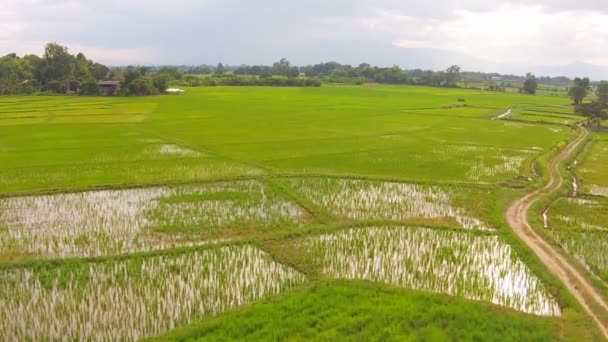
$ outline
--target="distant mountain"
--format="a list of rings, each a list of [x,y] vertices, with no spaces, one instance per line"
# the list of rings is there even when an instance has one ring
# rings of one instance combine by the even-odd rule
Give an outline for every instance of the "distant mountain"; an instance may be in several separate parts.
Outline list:
[[[533,71],[538,75],[563,76],[572,78],[579,77],[588,77],[593,80],[597,81],[602,80],[608,80],[608,67],[601,66],[585,63],[576,63],[567,65],[552,67],[538,67]]]
[[[482,60],[463,54],[438,49],[418,48],[404,48],[398,47],[391,45],[362,41],[360,42],[325,42],[321,44],[316,43],[314,47],[307,48],[297,54],[299,56],[307,56],[307,63],[317,63],[320,57],[323,60],[335,60],[342,63],[357,64],[364,62],[374,65],[385,66],[399,65],[401,67],[407,69],[421,69],[442,70],[452,65],[456,64],[462,66],[465,70],[485,68],[488,64]]]
[[[502,64],[478,58],[473,55],[432,48],[405,48],[366,39],[346,41],[316,40],[305,42],[299,40],[287,45],[275,44],[271,39],[261,42],[254,42],[241,44],[239,49],[234,49],[225,44],[220,44],[216,48],[206,50],[200,55],[192,55],[191,64],[206,64],[215,65],[219,61],[231,65],[250,64],[270,65],[274,62],[284,57],[296,65],[306,65],[332,61],[344,64],[358,65],[365,62],[373,65],[384,66],[398,65],[406,69],[421,69],[442,70],[454,64],[461,66],[463,70],[505,74],[525,75],[529,71],[538,76],[544,76],[589,77],[593,80],[608,79],[608,68],[585,63],[577,63],[568,65],[553,67],[534,65],[527,66]]]
[[[404,48],[366,41],[356,42],[331,42],[312,42],[306,45],[299,44],[291,48],[289,53],[299,57],[292,62],[299,65],[312,64],[327,61],[333,61],[355,65],[364,62],[374,65],[385,66],[398,65],[406,69],[421,69],[442,70],[453,64],[459,65],[465,70],[471,71],[492,72],[507,74],[525,75],[529,71],[539,76],[549,76],[553,77],[564,76],[571,78],[578,77],[588,77],[594,80],[608,80],[608,67],[599,66],[586,63],[576,63],[567,65],[550,67],[532,65],[526,68],[505,65],[481,59],[465,54],[438,49],[424,48]]]

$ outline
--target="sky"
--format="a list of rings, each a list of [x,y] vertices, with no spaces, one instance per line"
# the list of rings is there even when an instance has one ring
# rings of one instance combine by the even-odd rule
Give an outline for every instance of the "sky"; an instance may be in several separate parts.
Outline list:
[[[68,46],[71,52],[83,52],[89,57],[109,65],[146,64],[214,64],[220,61],[229,64],[268,64],[283,57],[298,65],[329,61],[356,64],[363,62],[389,66],[395,64],[405,68],[441,69],[453,64],[460,64],[467,70],[523,73],[529,71],[555,75],[568,72],[608,72],[608,0],[508,0],[504,1],[468,0],[202,0],[0,0],[0,53],[41,53],[45,43],[52,41]]]

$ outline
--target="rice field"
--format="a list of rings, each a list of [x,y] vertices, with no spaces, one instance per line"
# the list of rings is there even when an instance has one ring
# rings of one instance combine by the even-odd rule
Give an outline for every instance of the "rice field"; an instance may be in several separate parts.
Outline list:
[[[245,181],[241,182],[224,183],[209,185],[205,187],[191,187],[184,189],[180,189],[171,195],[160,200],[153,212],[155,226],[168,229],[194,229],[235,228],[253,226],[260,228],[268,228],[284,226],[294,226],[302,225],[308,222],[307,213],[295,203],[281,198],[275,194],[270,192],[266,185],[258,181]]]
[[[428,186],[398,183],[351,180],[311,178],[312,179],[295,179],[290,182],[293,189],[319,207],[329,211],[332,215],[353,220],[383,220],[402,221],[413,218],[438,219],[447,219],[452,220],[465,229],[492,230],[487,225],[478,219],[470,216],[463,208],[455,207],[452,203],[452,195],[436,186]]]
[[[1,271],[3,280],[0,284],[0,331],[5,340],[23,341],[28,340],[114,340],[135,341],[145,337],[156,336],[204,317],[214,315],[231,308],[242,306],[271,294],[277,294],[303,282],[306,278],[297,272],[275,262],[266,254],[250,246],[206,250],[174,256],[158,256],[149,258],[97,264],[82,264],[45,270],[27,268]]]
[[[439,231],[422,228],[394,227],[374,227],[362,229],[352,229],[336,233],[311,238],[302,243],[301,248],[318,262],[323,274],[332,277],[344,279],[361,279],[392,284],[403,287],[465,297],[469,299],[485,301],[535,315],[559,316],[561,311],[557,303],[538,279],[514,253],[509,245],[502,242],[495,236],[479,236],[449,231]]]
[[[594,138],[584,152],[581,158],[580,164],[578,164],[575,171],[581,182],[583,192],[597,196],[608,197],[608,181],[605,176],[608,172],[608,142],[603,135],[599,135],[592,137]]]
[[[575,125],[584,121],[582,117],[575,115],[571,106],[533,106],[525,105],[514,110],[512,115],[508,118],[515,120],[557,125]]]
[[[0,230],[0,255],[21,254],[48,257],[87,257],[116,255],[182,246],[192,246],[205,243],[186,235],[156,233],[153,228],[178,226],[186,230],[238,227],[249,224],[256,224],[260,227],[303,224],[306,220],[304,211],[294,204],[265,193],[265,185],[256,181],[223,183],[205,186],[169,187],[98,191],[53,195],[0,199],[0,223],[5,228]]]
[[[156,103],[138,103],[131,99],[121,99],[117,101],[110,98],[82,98],[77,103],[60,97],[53,97],[33,99],[26,97],[15,97],[13,101],[2,103],[0,107],[0,126],[6,126],[40,124],[51,124],[100,123],[104,124],[111,123],[135,123],[144,121],[146,116],[156,108]]]
[[[595,134],[578,159],[574,161],[571,167],[577,190],[572,193],[570,197],[563,197],[554,202],[551,206],[550,224],[551,234],[564,251],[574,257],[583,267],[603,280],[608,283],[608,259],[605,252],[608,245],[608,188],[605,177],[608,146],[602,134]]]
[[[608,200],[601,198],[561,198],[551,206],[551,213],[550,217],[552,222],[552,226],[556,229],[563,230],[603,230],[608,231]]]
[[[596,332],[551,276],[504,227],[503,206],[539,182],[531,164],[574,135],[563,122],[543,123],[544,118],[570,119],[569,99],[471,90],[416,87],[325,85],[319,88],[214,87],[186,89],[184,96],[154,96],[142,98],[56,96],[0,97],[0,340],[133,340],[160,335],[193,324],[227,320],[222,329],[247,332],[233,339],[248,340],[248,333],[262,331],[277,322],[289,322],[290,326],[266,339],[387,339],[392,336],[432,340],[436,333],[476,340],[544,340],[594,337]],[[570,223],[573,233],[585,226],[595,235],[603,216],[580,218],[570,212],[550,211],[550,222]],[[600,171],[581,178],[580,206],[603,206],[602,198],[588,196],[590,185],[608,187]],[[234,320],[244,306],[279,310],[286,318],[257,314],[249,321]],[[311,305],[306,301],[316,296],[343,293],[349,298],[336,300],[345,310],[324,311],[332,299]],[[602,262],[586,255],[580,239],[571,244],[593,269]],[[601,171],[601,162],[594,167],[589,158],[581,167]],[[403,307],[389,313],[389,303],[403,303]],[[513,107],[508,118],[491,119]],[[290,305],[284,310],[277,304],[285,299]],[[523,326],[531,333],[518,334]]]
[[[553,232],[553,236],[566,252],[573,256],[589,271],[593,273],[605,281],[608,281],[608,256],[605,251],[608,249],[608,231],[604,230],[592,230],[587,229],[579,231],[557,231]]]

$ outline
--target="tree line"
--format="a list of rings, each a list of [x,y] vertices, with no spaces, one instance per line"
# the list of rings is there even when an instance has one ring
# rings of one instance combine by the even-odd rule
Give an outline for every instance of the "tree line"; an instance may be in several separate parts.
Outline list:
[[[301,76],[318,79],[323,82],[336,83],[350,83],[359,84],[368,83],[424,85],[442,87],[457,87],[457,83],[460,79],[461,68],[457,64],[442,71],[420,70],[405,70],[398,66],[386,67],[373,66],[364,62],[356,67],[346,64],[341,64],[334,62],[323,63],[298,67],[293,65],[286,59],[282,59],[271,66],[257,65],[243,65],[230,68],[230,72],[236,75],[246,75],[262,77],[280,76],[290,78]],[[216,74],[226,72],[227,67],[222,64],[212,70]],[[210,71],[210,67],[197,67],[188,71],[194,73],[201,71]]]
[[[99,95],[100,90],[97,82],[103,80],[113,80],[122,83],[118,95],[152,95],[164,92],[175,79],[184,74],[176,68],[168,67],[153,71],[148,67],[109,68],[104,65],[88,59],[83,53],[71,54],[67,47],[54,43],[47,43],[42,56],[31,54],[20,57],[13,53],[0,57],[0,95],[44,93],[54,93],[61,94],[70,93],[84,95]]]
[[[45,48],[42,56],[31,54],[20,57],[13,53],[0,57],[0,95],[19,94],[29,94],[39,92],[63,93],[70,92],[77,92],[81,89],[96,83],[107,76],[109,68],[104,65],[88,59],[81,53],[74,55],[69,53],[67,48],[55,43],[48,43]]]

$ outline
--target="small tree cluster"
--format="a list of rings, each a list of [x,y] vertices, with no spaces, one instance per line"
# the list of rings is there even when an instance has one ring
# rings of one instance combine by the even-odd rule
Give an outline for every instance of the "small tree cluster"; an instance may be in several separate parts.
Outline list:
[[[600,82],[596,90],[596,100],[589,103],[583,103],[583,99],[587,96],[588,89],[590,89],[588,79],[583,79],[577,78],[571,91],[575,105],[575,112],[587,118],[587,124],[590,126],[600,126],[602,121],[608,120],[608,82],[604,81]]]
[[[123,69],[116,69],[111,72],[112,79],[121,81],[122,85],[121,90],[121,95],[134,96],[141,96],[161,94],[167,90],[171,82],[177,81],[183,79],[183,73],[176,68],[172,67],[164,67],[153,74],[150,73],[149,68],[145,67],[135,67],[131,66]]]
[[[74,55],[69,53],[68,48],[55,43],[48,43],[45,48],[43,56],[27,55],[20,57],[15,54],[9,54],[0,58],[0,95],[7,94],[19,94],[39,92],[49,92],[58,93],[75,92],[88,93],[97,91],[97,87],[90,86],[107,77],[109,69],[105,66],[88,59],[81,53]]]
[[[582,103],[575,106],[575,112],[580,115],[584,116],[587,120],[587,124],[590,126],[600,126],[602,121],[608,120],[608,105],[596,101],[589,103]]]
[[[574,78],[573,84],[570,88],[568,93],[572,100],[574,105],[581,105],[583,101],[587,96],[591,88],[591,83],[589,78]]]
[[[533,95],[536,94],[538,87],[538,82],[535,76],[529,73],[526,75],[526,79],[523,85],[522,92],[525,94]]]

